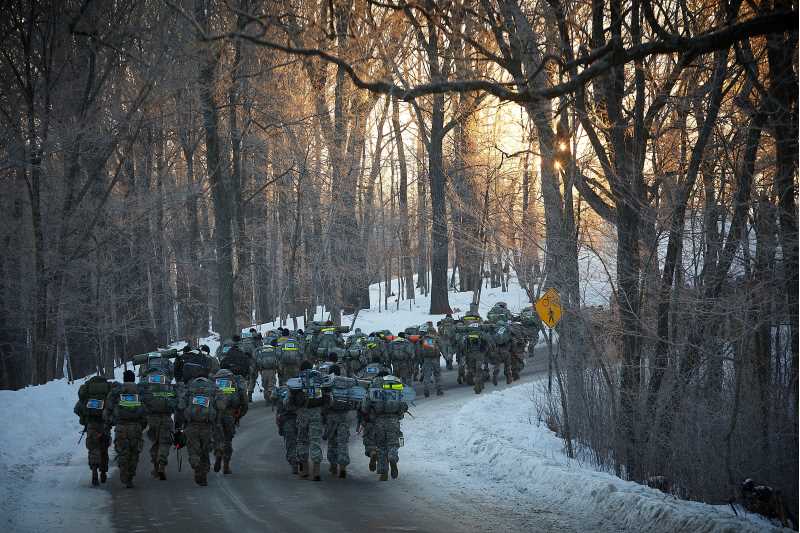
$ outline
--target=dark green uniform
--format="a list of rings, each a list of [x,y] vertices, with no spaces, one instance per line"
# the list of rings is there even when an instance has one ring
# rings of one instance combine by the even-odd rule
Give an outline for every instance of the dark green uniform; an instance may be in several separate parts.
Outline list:
[[[109,458],[108,451],[111,441],[109,429],[103,419],[104,406],[111,389],[111,385],[104,377],[94,376],[81,386],[78,393],[79,398],[74,408],[74,413],[80,417],[80,424],[84,426],[86,448],[88,452],[88,461],[92,474],[92,484],[97,485],[100,480],[105,483],[108,469]]]
[[[139,385],[129,382],[121,384],[116,384],[112,389],[105,407],[104,420],[115,427],[114,445],[117,456],[117,462],[120,472],[120,479],[128,488],[132,487],[138,464],[140,453],[143,447],[143,431],[147,424],[147,411],[141,399],[142,390]]]

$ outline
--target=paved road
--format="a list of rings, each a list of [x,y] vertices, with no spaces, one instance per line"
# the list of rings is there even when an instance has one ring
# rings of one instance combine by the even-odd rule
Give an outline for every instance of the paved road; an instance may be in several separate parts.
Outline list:
[[[174,449],[168,468],[168,481],[151,479],[147,439],[141,456],[135,489],[125,489],[120,485],[116,469],[109,480],[113,500],[112,521],[115,531],[136,532],[212,532],[285,531],[289,532],[318,531],[329,533],[344,531],[391,531],[440,532],[475,531],[475,518],[485,518],[488,523],[492,522],[491,512],[504,513],[501,506],[494,507],[488,494],[482,505],[474,506],[476,517],[470,517],[463,509],[426,492],[413,477],[403,475],[403,450],[400,451],[400,479],[379,482],[376,474],[369,472],[360,437],[351,439],[350,453],[352,462],[346,480],[332,479],[327,471],[327,461],[322,464],[323,482],[302,480],[291,474],[284,457],[282,440],[277,434],[273,411],[261,401],[252,404],[234,439],[233,475],[210,474],[207,488],[195,485],[185,453],[182,471],[178,472]],[[456,397],[465,402],[475,396],[470,387],[457,385],[455,371],[442,371],[446,398],[450,404]],[[527,361],[523,380],[546,370],[546,352],[537,349],[536,357]],[[434,396],[429,399],[419,398],[418,404],[443,400]],[[487,391],[494,389],[490,382]]]

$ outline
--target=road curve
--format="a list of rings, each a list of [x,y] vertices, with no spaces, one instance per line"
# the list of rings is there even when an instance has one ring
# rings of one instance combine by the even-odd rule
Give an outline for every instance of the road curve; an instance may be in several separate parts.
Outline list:
[[[470,517],[444,495],[437,500],[419,486],[419,480],[403,475],[403,462],[409,460],[400,449],[400,479],[381,482],[367,467],[360,436],[351,437],[351,462],[347,479],[333,479],[327,471],[327,461],[322,463],[322,482],[303,480],[291,474],[284,457],[282,438],[277,433],[273,411],[261,401],[252,403],[234,438],[233,475],[210,474],[208,487],[196,486],[185,452],[181,473],[173,448],[165,482],[151,478],[147,438],[141,455],[135,489],[126,489],[120,484],[116,468],[109,479],[112,498],[111,514],[114,530],[129,533],[160,532],[178,533],[273,531],[290,532],[322,531],[329,533],[344,531],[388,531],[441,532],[476,531],[474,517]],[[456,385],[456,372],[443,370],[444,398],[451,402],[457,398],[464,403],[475,396],[470,387]],[[538,346],[536,356],[528,360],[523,374],[526,378],[546,370],[546,354]],[[487,494],[487,502],[475,502],[483,523],[493,523],[491,512],[508,513],[501,505],[493,506]],[[442,400],[434,396],[429,399],[420,397],[418,404]],[[490,382],[487,392],[494,389]]]

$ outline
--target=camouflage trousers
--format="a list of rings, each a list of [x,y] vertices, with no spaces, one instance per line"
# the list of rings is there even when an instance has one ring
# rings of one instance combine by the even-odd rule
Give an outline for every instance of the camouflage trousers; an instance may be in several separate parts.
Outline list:
[[[401,435],[400,424],[400,417],[397,415],[379,415],[374,423],[374,435],[378,456],[377,472],[380,474],[387,473],[389,468],[389,462],[395,462],[399,461],[398,448],[399,450],[399,440]]]
[[[327,454],[327,458],[330,464],[334,465],[347,466],[350,462],[349,449],[350,427],[349,411],[329,411],[326,416]]]
[[[102,472],[108,472],[109,458],[108,451],[111,441],[110,435],[102,421],[88,421],[86,425],[86,435],[85,442],[88,453],[88,463],[90,468],[97,468]]]
[[[172,418],[170,414],[160,414],[158,415],[149,415],[147,435],[151,443],[150,452],[151,462],[155,465],[160,464],[167,465],[170,451],[173,441],[172,437],[174,428]]]
[[[321,441],[323,430],[321,407],[301,409],[298,413],[297,420],[297,453],[298,461],[303,462],[310,460],[315,463],[320,463],[322,460],[322,454]]]
[[[298,463],[297,448],[297,415],[293,413],[286,413],[288,414],[279,415],[278,419],[279,433],[284,439],[285,455],[287,462],[291,465]]]
[[[442,356],[444,357],[448,369],[452,369],[453,365],[453,355],[454,351],[452,344],[448,339],[440,338],[439,340],[439,344]]]
[[[291,364],[280,364],[279,366],[278,375],[279,381],[281,385],[285,385],[288,379],[296,376],[299,372],[299,365]]]
[[[144,426],[142,422],[121,422],[116,424],[115,433],[114,446],[116,453],[117,464],[119,468],[121,480],[124,482],[134,477],[138,466],[139,456],[144,444],[143,433]]]
[[[394,375],[400,379],[405,385],[411,385],[413,377],[415,364],[413,358],[408,360],[393,361],[392,366]]]
[[[374,421],[371,420],[367,421],[362,421],[362,440],[364,447],[365,451],[365,455],[369,457],[373,451],[378,451],[375,443],[374,428]]]
[[[213,448],[213,436],[214,430],[212,424],[200,423],[195,422],[187,425],[185,429],[189,459],[190,464],[195,473],[208,473],[210,466],[209,455]]]
[[[261,380],[261,385],[264,392],[264,398],[269,399],[273,388],[275,384],[275,370],[260,370]]]
[[[508,383],[510,383],[512,379],[512,361],[510,349],[497,347],[499,348],[497,349],[490,359],[492,366],[492,377],[495,382],[500,371],[500,365],[503,365],[504,376],[506,377]]]
[[[235,419],[231,411],[226,411],[220,415],[220,423],[216,427],[216,433],[214,439],[214,452],[215,456],[221,456],[226,461],[230,461],[233,451],[232,442],[236,432],[236,428]]]
[[[252,396],[255,390],[258,375],[258,371],[251,371],[248,376],[248,384],[247,389],[248,397],[249,401],[252,401]]]
[[[434,358],[428,357],[423,360],[422,370],[424,386],[424,392],[427,396],[429,392],[429,384],[433,382],[436,392],[438,393],[442,391],[441,380],[441,370],[439,361],[439,357]]]

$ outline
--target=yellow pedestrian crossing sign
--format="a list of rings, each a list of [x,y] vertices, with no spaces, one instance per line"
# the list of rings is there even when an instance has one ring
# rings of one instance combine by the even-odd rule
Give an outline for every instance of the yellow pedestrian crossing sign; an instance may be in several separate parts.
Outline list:
[[[562,313],[559,294],[557,290],[553,288],[549,288],[535,303],[535,308],[540,319],[552,329],[557,325],[561,318]]]

